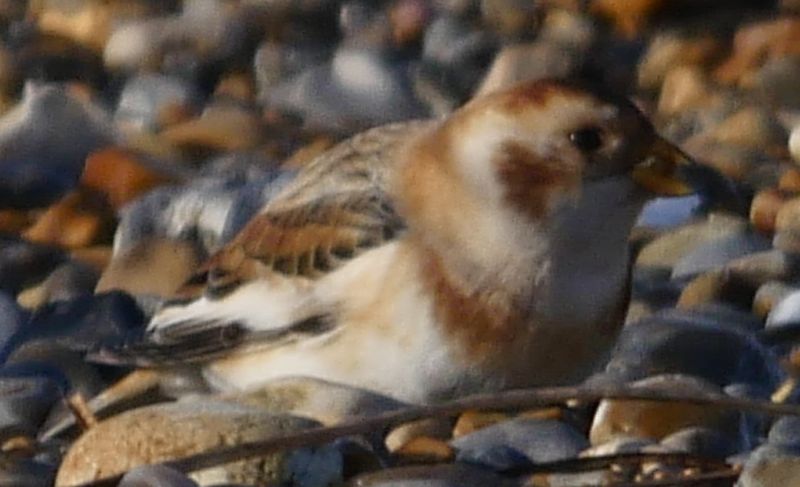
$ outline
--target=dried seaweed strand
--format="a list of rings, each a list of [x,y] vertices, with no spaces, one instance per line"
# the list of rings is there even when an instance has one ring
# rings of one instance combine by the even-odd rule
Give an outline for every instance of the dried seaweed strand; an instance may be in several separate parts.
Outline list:
[[[733,397],[722,394],[689,394],[622,385],[612,386],[573,386],[517,390],[497,393],[475,395],[437,404],[405,408],[370,417],[353,419],[334,426],[314,428],[258,441],[221,448],[165,463],[168,466],[184,472],[189,472],[263,455],[280,450],[325,444],[341,437],[378,432],[403,423],[430,417],[451,417],[468,410],[513,410],[562,404],[568,401],[593,402],[606,399],[644,400],[662,402],[677,402],[774,415],[800,415],[800,405],[774,403]],[[118,475],[83,484],[78,487],[98,487],[115,486],[123,475]]]

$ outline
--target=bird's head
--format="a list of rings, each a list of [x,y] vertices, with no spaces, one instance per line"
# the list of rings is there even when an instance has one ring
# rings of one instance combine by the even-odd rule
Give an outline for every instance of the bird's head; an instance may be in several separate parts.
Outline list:
[[[537,239],[544,235],[541,229],[551,227],[567,228],[570,238],[580,235],[592,235],[615,228],[614,246],[625,239],[643,203],[651,195],[682,195],[692,192],[683,177],[683,168],[695,165],[677,148],[659,136],[644,115],[627,99],[572,82],[542,80],[522,84],[507,90],[472,100],[407,149],[404,154],[407,170],[403,171],[401,209],[410,221],[423,229],[439,228],[444,231],[431,233],[451,235],[440,247],[471,237],[476,248],[471,253],[494,252],[494,248],[507,246],[505,242]]]
[[[693,164],[681,151],[656,134],[651,124],[631,102],[624,98],[574,83],[547,80],[524,84],[503,92],[473,100],[442,126],[442,137],[449,142],[450,159],[457,165],[456,170],[477,193],[499,198],[536,219],[543,218],[563,204],[575,200],[592,185],[617,181],[624,196],[643,201],[648,194],[683,195],[692,191],[680,177],[680,167]],[[629,186],[640,190],[622,189]]]

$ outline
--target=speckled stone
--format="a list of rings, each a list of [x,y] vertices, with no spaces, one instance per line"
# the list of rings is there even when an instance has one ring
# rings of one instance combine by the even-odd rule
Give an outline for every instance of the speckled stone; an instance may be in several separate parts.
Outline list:
[[[83,434],[68,450],[59,469],[55,486],[65,487],[120,473],[141,465],[175,459],[224,446],[263,439],[313,426],[314,422],[290,416],[274,416],[252,408],[210,401],[184,401],[176,403],[162,404],[130,410],[101,422]],[[192,473],[191,478],[203,485],[211,483],[264,483],[286,479],[285,465],[287,453],[276,453],[259,458],[237,462]]]

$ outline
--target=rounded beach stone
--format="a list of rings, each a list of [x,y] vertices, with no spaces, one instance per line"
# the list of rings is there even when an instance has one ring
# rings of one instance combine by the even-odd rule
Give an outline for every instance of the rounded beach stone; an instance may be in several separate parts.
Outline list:
[[[480,468],[457,463],[453,464],[392,468],[361,475],[352,480],[352,485],[359,487],[483,487],[487,486],[506,487],[518,485],[516,481],[509,480]]]
[[[191,85],[185,81],[178,78],[161,74],[141,74],[128,79],[121,93],[114,116],[116,122],[128,125],[139,130],[157,130],[162,128],[175,118],[175,115],[181,113],[188,117],[197,101],[197,95]]]
[[[630,324],[622,330],[605,371],[597,379],[605,378],[614,381],[628,382],[659,374],[684,374],[699,377],[723,387],[731,382],[742,382],[774,385],[777,379],[778,366],[774,355],[754,338],[753,331],[753,320],[743,321],[717,311],[711,312],[666,310]]]
[[[512,449],[518,452],[519,459],[534,463],[543,463],[574,458],[589,445],[586,438],[568,424],[557,420],[542,420],[518,418],[513,420],[502,422],[455,439],[450,443],[456,448],[458,461],[485,465],[491,467],[509,467],[505,463],[509,458],[507,454],[500,454],[498,449]]]
[[[53,84],[42,84],[30,82],[26,86],[25,93],[20,104],[0,118],[0,170],[3,174],[0,184],[0,207],[13,207],[26,208],[43,206],[56,200],[77,183],[86,156],[93,150],[108,143],[110,139],[110,127],[104,114],[98,109],[71,97],[63,87]]]
[[[51,377],[43,373],[26,372],[12,369],[0,369],[0,435],[3,439],[16,434],[34,434],[45,419],[51,408],[61,397],[60,385]]]
[[[59,487],[72,486],[125,472],[138,466],[173,460],[221,447],[260,440],[314,426],[315,422],[295,417],[273,415],[254,409],[227,403],[204,400],[162,404],[130,410],[103,421],[87,431],[70,446],[59,469],[55,485]],[[236,462],[192,473],[190,477],[201,484],[226,483],[261,484],[285,480],[284,464],[288,453],[275,453],[253,459]]]
[[[660,440],[687,427],[706,427],[723,431],[735,438],[739,436],[739,414],[705,405],[698,405],[670,402],[623,400],[603,400],[599,405],[592,424],[589,437],[593,445],[609,442],[618,436],[628,437],[633,436]],[[699,378],[683,375],[669,374],[650,377],[630,384],[634,387],[659,390],[666,392],[695,393],[699,395],[722,394],[721,388]]]

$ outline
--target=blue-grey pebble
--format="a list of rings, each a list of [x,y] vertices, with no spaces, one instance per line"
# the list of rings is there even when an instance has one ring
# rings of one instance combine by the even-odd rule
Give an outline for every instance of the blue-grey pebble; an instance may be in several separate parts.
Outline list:
[[[480,29],[467,19],[449,15],[442,15],[435,19],[427,29],[423,41],[421,74],[446,92],[463,101],[470,97],[488,69],[498,48],[498,40],[484,29]]]
[[[52,487],[55,479],[56,471],[55,467],[37,462],[28,460],[17,460],[5,457],[0,459],[0,487]]]
[[[135,468],[126,473],[118,485],[118,487],[197,487],[198,484],[179,471],[163,465],[144,465]]]
[[[32,344],[45,342],[63,347],[68,350],[83,352],[94,349],[100,342],[108,340],[118,340],[143,328],[144,324],[144,316],[133,298],[124,292],[113,291],[106,293],[81,297],[68,301],[61,301],[47,304],[35,312],[24,328],[10,340],[10,345],[3,355],[8,356],[14,349]]]
[[[728,435],[719,431],[713,429],[702,427],[690,427],[678,431],[669,435],[661,440],[660,445],[671,451],[698,455],[707,458],[718,458],[723,459],[743,450],[744,446],[739,438],[732,438]]]
[[[775,421],[770,428],[767,438],[767,442],[772,445],[790,448],[800,451],[800,417],[794,416],[784,416]]]
[[[503,470],[529,462],[534,464],[563,460],[575,457],[589,445],[588,440],[570,425],[561,421],[518,418],[494,425],[455,439],[450,443],[457,451],[457,461],[476,464],[499,470]]]
[[[730,261],[754,253],[767,250],[772,248],[770,240],[761,235],[751,232],[742,232],[711,241],[700,245],[679,260],[674,267],[672,273],[672,278],[676,280],[687,280],[701,273],[721,268]]]
[[[12,336],[19,332],[27,318],[27,313],[23,311],[12,297],[6,293],[0,290],[0,350],[4,349],[7,345]]]
[[[725,319],[716,318],[707,314],[673,310],[667,310],[645,318],[624,328],[612,353],[604,373],[589,379],[616,382],[628,382],[659,374],[685,374],[699,377],[723,387],[731,383],[744,382],[773,387],[776,383],[780,368],[773,353],[759,342],[753,334],[739,325],[732,325]]]
[[[5,437],[16,434],[33,434],[42,423],[53,406],[61,397],[61,390],[58,383],[50,376],[43,374],[27,373],[5,369],[0,369],[0,436]]]
[[[62,250],[54,247],[32,243],[15,236],[0,235],[0,291],[15,295],[25,288],[41,281],[48,275],[60,264],[66,260],[66,253]]]
[[[666,229],[675,227],[689,222],[698,214],[702,203],[701,198],[697,195],[690,195],[685,197],[665,198],[656,198],[648,202],[644,207],[637,221],[637,226],[659,229]]]
[[[154,131],[159,129],[160,118],[166,109],[173,107],[190,107],[197,103],[197,95],[193,86],[180,78],[160,74],[152,73],[133,76],[127,80],[120,95],[114,115],[115,121],[131,125],[141,130]]]
[[[347,133],[387,123],[427,117],[430,113],[415,94],[409,65],[386,48],[378,46],[352,46],[344,44],[338,48],[330,61],[309,69],[277,86],[268,96],[268,105],[301,115],[309,126]]]
[[[21,103],[0,118],[0,172],[3,176],[0,180],[0,207],[31,208],[44,206],[56,200],[76,185],[82,170],[84,162],[90,152],[109,143],[112,139],[112,130],[106,114],[67,95],[65,88],[57,84],[28,82]]]
[[[747,457],[742,471],[736,484],[737,487],[775,487],[780,486],[792,487],[797,485],[800,478],[800,451],[775,445],[765,444],[752,451]]]

